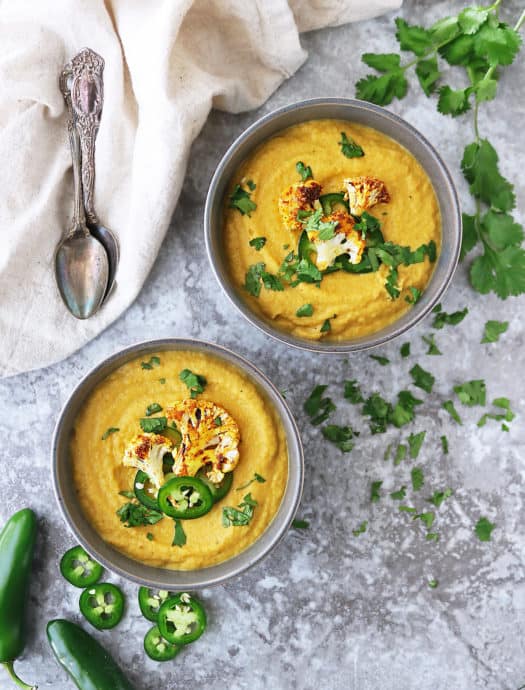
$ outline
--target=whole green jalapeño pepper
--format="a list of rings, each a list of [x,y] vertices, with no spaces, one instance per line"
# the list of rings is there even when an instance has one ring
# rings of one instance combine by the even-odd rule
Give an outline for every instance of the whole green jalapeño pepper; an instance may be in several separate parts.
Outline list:
[[[194,519],[202,516],[209,512],[213,505],[213,498],[210,490],[206,484],[201,480],[195,477],[188,477],[174,477],[164,484],[159,491],[158,498],[159,505],[162,512],[171,517],[177,519]]]
[[[67,672],[80,690],[135,690],[113,659],[99,643],[80,627],[73,623],[65,620],[51,620],[47,626],[47,636],[51,647],[59,663]]]
[[[167,599],[160,607],[157,624],[163,638],[174,645],[184,645],[195,641],[203,634],[207,624],[206,613],[201,603],[195,597],[185,593],[181,593]]]
[[[29,690],[33,687],[23,682],[13,671],[13,662],[22,654],[25,644],[25,629],[24,614],[27,600],[37,526],[35,513],[29,509],[23,509],[12,516],[5,525],[0,535],[0,663],[4,665],[13,681],[20,687]]]
[[[124,596],[121,590],[116,586],[110,583],[100,583],[84,590],[80,597],[79,604],[80,610],[89,623],[99,630],[104,630],[113,628],[119,623],[122,618],[124,610]]]

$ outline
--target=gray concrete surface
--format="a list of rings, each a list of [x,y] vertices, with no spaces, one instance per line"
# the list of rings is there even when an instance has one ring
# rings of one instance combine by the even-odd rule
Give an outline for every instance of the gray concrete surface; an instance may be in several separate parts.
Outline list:
[[[30,602],[30,637],[24,658],[17,665],[20,674],[43,689],[64,690],[73,687],[51,657],[45,638],[45,621],[57,616],[79,620],[77,590],[64,584],[58,573],[58,558],[73,542],[58,513],[50,484],[49,447],[57,412],[80,377],[96,363],[119,348],[144,338],[172,336],[202,337],[232,347],[258,364],[284,390],[301,426],[306,452],[306,482],[300,515],[311,522],[309,530],[293,530],[266,561],[232,584],[202,593],[211,620],[207,634],[170,664],[154,665],[142,652],[142,638],[149,625],[139,616],[135,586],[120,581],[130,600],[126,617],[115,631],[98,634],[140,689],[291,690],[515,690],[525,682],[525,550],[523,386],[524,354],[523,299],[500,300],[475,294],[468,285],[466,266],[461,264],[443,303],[448,312],[468,305],[470,313],[460,326],[435,332],[443,357],[426,356],[421,336],[430,332],[430,318],[403,340],[380,350],[393,364],[381,367],[365,353],[346,358],[327,358],[290,350],[249,327],[219,292],[205,257],[202,229],[203,206],[209,178],[226,147],[256,116],[304,97],[354,95],[353,82],[367,70],[359,62],[360,53],[396,50],[391,15],[370,22],[317,32],[302,38],[311,58],[258,112],[235,116],[214,112],[193,148],[182,196],[158,261],[137,302],[111,328],[77,354],[56,366],[1,382],[2,430],[0,524],[19,507],[32,505],[40,517],[40,537]],[[342,401],[341,381],[356,377],[368,393],[378,389],[388,398],[409,384],[408,369],[417,362],[434,373],[437,383],[410,427],[371,437],[358,409]],[[517,184],[518,202],[523,207],[525,189],[522,175],[524,102],[519,90],[525,78],[524,57],[505,73],[497,101],[483,106],[480,127],[500,151],[502,172]],[[415,496],[409,490],[406,502],[421,507],[432,490],[451,486],[455,495],[439,508],[435,528],[442,538],[438,543],[425,542],[423,526],[398,511],[387,493],[410,482],[411,461],[395,467],[382,459],[386,445],[426,428],[427,438],[417,462],[425,472],[425,487]],[[473,205],[458,167],[463,147],[472,137],[470,117],[453,120],[437,114],[434,99],[428,101],[417,88],[411,88],[408,98],[390,107],[420,129],[441,150],[458,186],[465,210]],[[493,422],[478,430],[479,409],[461,408],[465,423],[459,428],[440,408],[440,402],[451,396],[453,384],[478,377],[486,379],[489,399],[507,395],[518,416],[506,434]],[[305,418],[301,405],[315,383],[330,383],[330,394],[340,404],[333,420],[350,424],[363,431],[352,454],[344,455],[327,443]],[[409,20],[427,24],[462,7],[463,2],[410,2],[400,13]],[[510,327],[498,346],[480,344],[484,321],[490,318],[510,320]],[[472,528],[482,514],[496,524],[491,543],[480,543]],[[370,504],[370,481],[383,479],[383,499]],[[519,1],[503,2],[503,17],[515,18],[521,10]],[[410,340],[413,355],[407,360],[400,359],[399,346]],[[356,538],[351,532],[363,519],[369,522],[368,532]],[[438,444],[441,433],[449,437],[450,453],[444,457]],[[12,687],[0,668],[0,689]],[[430,589],[428,580],[438,579],[438,588]]]

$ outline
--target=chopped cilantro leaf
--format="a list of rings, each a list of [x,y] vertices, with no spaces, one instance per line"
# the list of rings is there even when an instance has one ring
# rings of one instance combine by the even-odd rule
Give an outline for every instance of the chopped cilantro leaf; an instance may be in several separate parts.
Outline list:
[[[442,353],[439,349],[435,341],[435,336],[432,334],[427,336],[423,335],[422,340],[429,346],[426,355],[442,355]]]
[[[172,546],[183,547],[186,543],[187,540],[186,537],[181,520],[174,520],[174,538],[173,536]]]
[[[446,410],[453,419],[460,425],[462,425],[462,420],[453,403],[451,399],[442,403],[442,408]]]
[[[255,248],[256,251],[260,251],[265,245],[267,240],[266,241],[266,237],[256,237],[252,239],[249,241],[249,245]]]
[[[426,535],[426,540],[429,541],[439,541],[439,535],[436,533],[432,532],[428,532]]]
[[[408,342],[402,345],[400,349],[400,353],[403,358],[406,358],[410,356],[410,343]]]
[[[327,333],[331,331],[331,321],[328,317],[323,323],[320,330],[321,333]]]
[[[364,399],[359,385],[356,380],[344,380],[344,398],[350,401],[351,403],[356,404],[364,401]]]
[[[515,417],[515,415],[510,408],[510,399],[501,397],[493,400],[493,405],[500,408],[504,409],[505,413],[485,413],[480,419],[477,424],[478,428],[485,425],[488,419],[492,419],[498,421],[502,421],[511,422]],[[502,430],[508,431],[508,427],[504,424]]]
[[[321,430],[324,437],[335,445],[344,453],[351,452],[354,446],[352,439],[359,434],[349,426],[340,426],[332,424],[324,426]]]
[[[146,535],[146,537],[148,540],[149,541],[153,541],[154,539],[154,535],[150,532],[149,531]]]
[[[186,385],[190,392],[190,396],[192,399],[196,398],[198,394],[203,393],[207,383],[207,379],[203,376],[195,373],[188,369],[185,369],[180,372],[179,377],[182,382]]]
[[[122,490],[124,491],[119,491],[119,495],[125,497],[129,499],[135,499],[135,493],[132,491]]]
[[[385,283],[385,288],[389,294],[392,299],[397,299],[400,294],[400,290],[397,284],[398,278],[398,272],[395,267],[391,266],[390,270]]]
[[[244,288],[248,293],[256,297],[260,295],[262,284],[267,290],[279,291],[283,291],[284,287],[279,277],[275,275],[271,274],[266,271],[266,264],[262,262],[259,262],[250,266],[246,272]]]
[[[422,292],[417,288],[413,286],[408,287],[409,292],[410,293],[405,296],[405,301],[410,304],[416,304],[419,300],[421,298]]]
[[[407,446],[404,444],[399,444],[396,450],[396,452],[394,458],[394,466],[396,466],[400,464],[406,457],[407,453]]]
[[[236,488],[236,491],[240,491],[244,490],[250,486],[253,482],[264,483],[266,482],[266,479],[259,474],[258,473],[254,473],[253,477],[248,481],[240,487]]]
[[[151,417],[149,418],[141,418],[139,422],[142,430],[147,433],[162,433],[167,427],[167,417]]]
[[[406,496],[406,486],[402,486],[401,489],[398,490],[390,493],[390,497],[394,500],[403,500]]]
[[[218,416],[214,418],[214,422],[215,426],[222,426],[223,422],[222,423],[222,418],[219,416]]]
[[[229,200],[229,207],[236,209],[243,215],[247,215],[250,217],[252,212],[257,208],[257,204],[251,199],[251,192],[255,189],[255,185],[253,183],[247,185],[251,191],[244,190],[240,184],[236,184]]]
[[[485,323],[484,334],[483,338],[480,343],[490,343],[497,342],[501,334],[505,333],[508,328],[509,324],[508,320],[503,322],[494,320],[490,320]]]
[[[345,157],[350,158],[361,157],[365,155],[364,151],[360,145],[355,142],[352,138],[347,136],[345,132],[341,132],[341,140],[339,144],[341,148],[341,151]]]
[[[436,579],[432,579],[428,581],[428,586],[433,589],[437,588],[439,583],[438,582]]]
[[[254,509],[258,504],[256,500],[249,493],[244,496],[243,500],[238,507],[224,507],[222,514],[222,523],[224,527],[235,526],[246,526],[250,523],[254,513]]]
[[[422,469],[418,467],[414,467],[411,471],[411,477],[412,487],[415,492],[421,489],[424,483],[424,477]]]
[[[443,452],[446,456],[448,454],[449,448],[447,436],[443,435],[440,438]]]
[[[120,428],[114,427],[109,427],[103,434],[101,437],[101,440],[106,440],[110,435],[120,431]]]
[[[310,166],[305,166],[301,160],[296,163],[296,170],[300,175],[303,182],[313,177],[312,170]]]
[[[311,419],[310,420],[313,425],[318,425],[327,420],[329,415],[337,408],[329,397],[323,398],[322,396],[327,387],[326,385],[316,385],[307,400],[305,401],[304,406],[305,411]]]
[[[155,402],[151,404],[146,408],[145,415],[148,417],[158,412],[161,412],[163,408],[160,404]]]
[[[378,362],[381,366],[385,366],[389,364],[390,360],[386,357],[377,355],[369,355],[370,358]]]
[[[420,513],[413,517],[414,520],[419,519],[424,523],[428,530],[431,528],[434,522],[435,518],[435,513],[431,511],[428,512]]]
[[[383,483],[381,480],[371,482],[371,486],[370,501],[372,502],[376,502],[380,500],[381,495],[380,493],[380,489]]]
[[[428,393],[431,393],[435,380],[434,376],[429,372],[425,371],[420,365],[415,365],[409,372],[413,380],[414,385],[422,389]]]
[[[356,537],[366,532],[368,524],[368,520],[363,520],[358,526],[358,527],[352,530],[352,534]]]
[[[160,365],[160,358],[157,356],[152,356],[148,362],[141,362],[141,368],[145,370],[150,370]]]
[[[389,460],[391,453],[392,445],[394,444],[390,443],[385,450],[384,454],[383,455],[383,459],[385,462]]]
[[[454,386],[454,390],[458,397],[461,403],[467,406],[485,405],[486,397],[486,388],[484,380],[473,380],[456,386]]]
[[[129,528],[147,525],[153,525],[163,519],[164,515],[157,511],[146,507],[142,504],[135,500],[129,502],[122,505],[116,512],[117,515],[122,523]]]
[[[399,509],[400,512],[415,513],[417,512],[416,508],[410,506],[404,505],[400,505],[398,509]]]
[[[495,527],[495,524],[491,523],[486,517],[481,517],[476,524],[474,529],[476,535],[480,541],[490,541],[492,532]]]
[[[366,401],[362,409],[363,414],[370,417],[370,427],[372,434],[384,433],[388,422],[388,418],[392,410],[392,406],[377,393],[373,393]]]
[[[432,503],[435,507],[440,507],[444,500],[450,497],[453,493],[451,489],[449,487],[443,491],[435,491],[433,495],[426,500]]]
[[[166,378],[162,377],[164,378],[160,378],[159,381],[161,384],[165,384],[166,382]]]
[[[418,456],[426,435],[426,431],[423,431],[416,434],[410,434],[408,441],[410,453],[410,457],[415,460]]]
[[[297,317],[307,317],[312,316],[314,309],[313,310],[313,305],[310,303],[306,303],[297,309],[296,314]]]
[[[434,319],[432,324],[433,328],[438,329],[442,329],[446,325],[450,325],[454,326],[460,323],[465,317],[468,313],[468,309],[466,306],[463,310],[450,313],[443,312],[441,309],[441,305],[436,305],[440,309],[434,308],[433,311],[437,313],[436,317]]]
[[[292,528],[299,529],[307,529],[309,526],[309,522],[305,520],[298,519],[294,519],[291,524]]]

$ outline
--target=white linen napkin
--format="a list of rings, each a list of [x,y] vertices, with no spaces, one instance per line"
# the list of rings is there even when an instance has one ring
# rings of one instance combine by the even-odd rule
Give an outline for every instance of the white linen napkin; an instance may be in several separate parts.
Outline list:
[[[0,9],[0,229],[0,376],[7,376],[62,360],[101,332],[133,302],[153,265],[178,200],[190,147],[212,108],[238,112],[259,107],[280,84],[297,70],[307,57],[299,42],[299,32],[370,17],[401,6],[400,0],[150,0],[3,0]],[[64,65],[86,45],[105,58],[105,101],[97,144],[95,206],[100,217],[119,238],[121,253],[116,289],[100,312],[86,321],[78,321],[64,308],[54,278],[54,251],[63,231],[70,226],[72,211],[72,170],[66,128],[67,114],[57,81]]]

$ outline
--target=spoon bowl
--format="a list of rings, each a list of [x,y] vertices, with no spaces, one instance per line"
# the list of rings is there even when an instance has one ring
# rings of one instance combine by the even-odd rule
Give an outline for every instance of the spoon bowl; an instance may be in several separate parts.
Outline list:
[[[108,269],[108,278],[107,287],[104,296],[104,301],[115,286],[115,278],[120,256],[119,245],[113,232],[98,221],[94,222],[88,219],[87,224],[89,230],[92,236],[98,240],[105,249],[108,259],[109,264]]]

